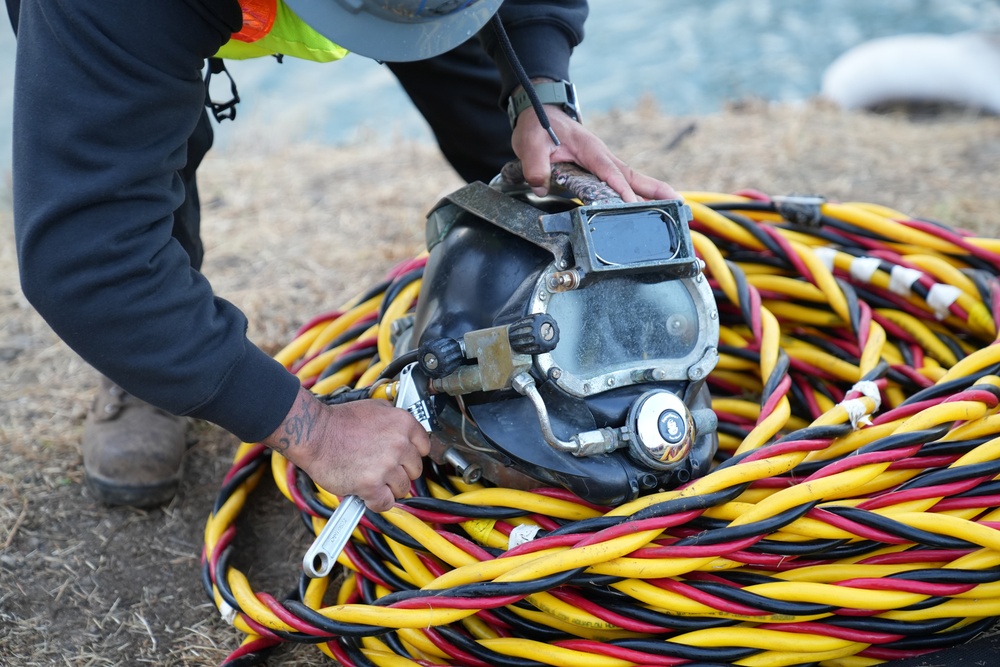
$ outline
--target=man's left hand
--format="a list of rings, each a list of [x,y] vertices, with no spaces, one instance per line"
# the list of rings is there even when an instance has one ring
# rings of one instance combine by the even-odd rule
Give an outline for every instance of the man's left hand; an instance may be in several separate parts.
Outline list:
[[[525,179],[536,195],[543,196],[548,193],[552,163],[573,162],[596,176],[617,192],[626,203],[643,200],[679,199],[679,195],[669,184],[636,171],[612,153],[605,143],[581,124],[570,117],[558,105],[545,105],[545,111],[561,145],[556,146],[547,132],[541,125],[533,109],[529,108],[521,113],[512,135],[512,148],[521,161]]]

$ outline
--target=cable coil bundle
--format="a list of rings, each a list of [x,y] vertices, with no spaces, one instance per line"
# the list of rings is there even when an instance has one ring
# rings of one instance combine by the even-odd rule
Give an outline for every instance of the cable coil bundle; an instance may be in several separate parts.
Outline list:
[[[577,665],[593,667],[745,665],[749,667],[808,665],[863,667],[967,642],[1000,617],[1000,345],[995,345],[1000,317],[1000,243],[865,202],[838,204],[744,192],[736,195],[696,192],[683,194],[693,213],[692,238],[719,305],[720,361],[708,380],[719,421],[720,453],[712,472],[678,489],[652,494],[615,508],[594,506],[561,489],[516,490],[466,484],[448,469],[431,463],[397,507],[379,516],[369,511],[339,560],[346,577],[310,579],[301,573],[297,593],[284,601],[253,590],[245,575],[229,564],[238,517],[253,487],[268,473],[315,534],[339,502],[279,455],[255,444],[241,443],[205,530],[203,585],[226,619],[247,636],[225,665],[258,664],[268,649],[284,642],[311,643],[343,665],[513,667]],[[276,358],[319,396],[344,388],[381,398],[400,364],[393,360],[392,323],[407,316],[419,295],[423,256],[397,267],[387,279],[336,312],[313,319]]]

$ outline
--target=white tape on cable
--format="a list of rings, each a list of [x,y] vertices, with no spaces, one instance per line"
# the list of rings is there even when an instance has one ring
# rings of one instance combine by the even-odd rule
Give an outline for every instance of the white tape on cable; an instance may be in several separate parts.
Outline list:
[[[892,268],[890,275],[890,279],[889,290],[896,294],[905,297],[909,296],[912,284],[918,280],[923,275],[921,271],[914,269],[897,265]]]
[[[927,300],[927,304],[935,313],[937,320],[944,320],[950,313],[949,308],[958,299],[962,292],[960,289],[954,286],[940,283],[934,283],[928,293]]]
[[[231,606],[224,600],[222,600],[219,606],[219,611],[222,619],[230,625],[234,625],[237,615],[237,610]]]
[[[819,247],[813,248],[813,251],[816,256],[826,267],[831,273],[834,269],[835,258],[838,251],[833,248],[822,246],[824,247]]]
[[[853,386],[851,391],[860,393],[873,401],[874,407],[870,413],[865,402],[862,398],[849,399],[841,402],[841,404],[847,412],[849,420],[855,430],[862,426],[867,426],[871,424],[870,414],[871,414],[878,411],[881,405],[881,394],[876,383],[871,381],[860,381]]]
[[[866,426],[871,424],[867,410],[867,406],[862,398],[843,400],[840,405],[846,410],[852,426],[856,431],[859,427],[859,425]]]
[[[870,283],[873,275],[880,267],[881,263],[879,259],[871,257],[860,257],[852,260],[850,267],[850,274],[853,279],[859,282]]]
[[[876,382],[863,380],[858,382],[853,386],[851,391],[856,391],[871,399],[874,403],[874,411],[876,411],[880,408],[881,402],[881,393]]]
[[[541,528],[537,525],[523,524],[519,524],[512,529],[509,538],[508,549],[512,549],[533,540]]]

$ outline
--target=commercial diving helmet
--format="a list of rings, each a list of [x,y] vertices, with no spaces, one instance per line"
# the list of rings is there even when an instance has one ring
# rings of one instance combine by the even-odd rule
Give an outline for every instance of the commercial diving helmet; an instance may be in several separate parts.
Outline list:
[[[556,166],[571,188],[570,196],[537,198],[524,188],[510,190],[499,177],[490,186],[475,182],[445,197],[427,217],[428,259],[413,326],[399,336],[397,352],[416,351],[416,371],[427,378],[435,427],[431,434],[433,459],[453,464],[470,482],[480,476],[509,489],[559,485],[589,501],[604,505],[619,504],[656,489],[672,488],[707,472],[718,445],[717,422],[704,381],[718,360],[718,311],[689,234],[690,208],[678,200],[626,204],[606,186],[571,165]]]

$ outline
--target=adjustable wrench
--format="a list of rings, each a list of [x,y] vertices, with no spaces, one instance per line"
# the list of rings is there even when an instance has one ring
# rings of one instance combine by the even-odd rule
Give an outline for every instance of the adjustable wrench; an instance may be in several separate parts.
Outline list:
[[[365,509],[364,501],[356,495],[347,495],[340,503],[303,557],[303,569],[309,577],[316,578],[328,575],[364,515]],[[395,403],[396,407],[401,407],[409,411],[429,433],[435,426],[434,414],[426,394],[428,383],[416,363],[412,363],[404,368],[400,375]]]

